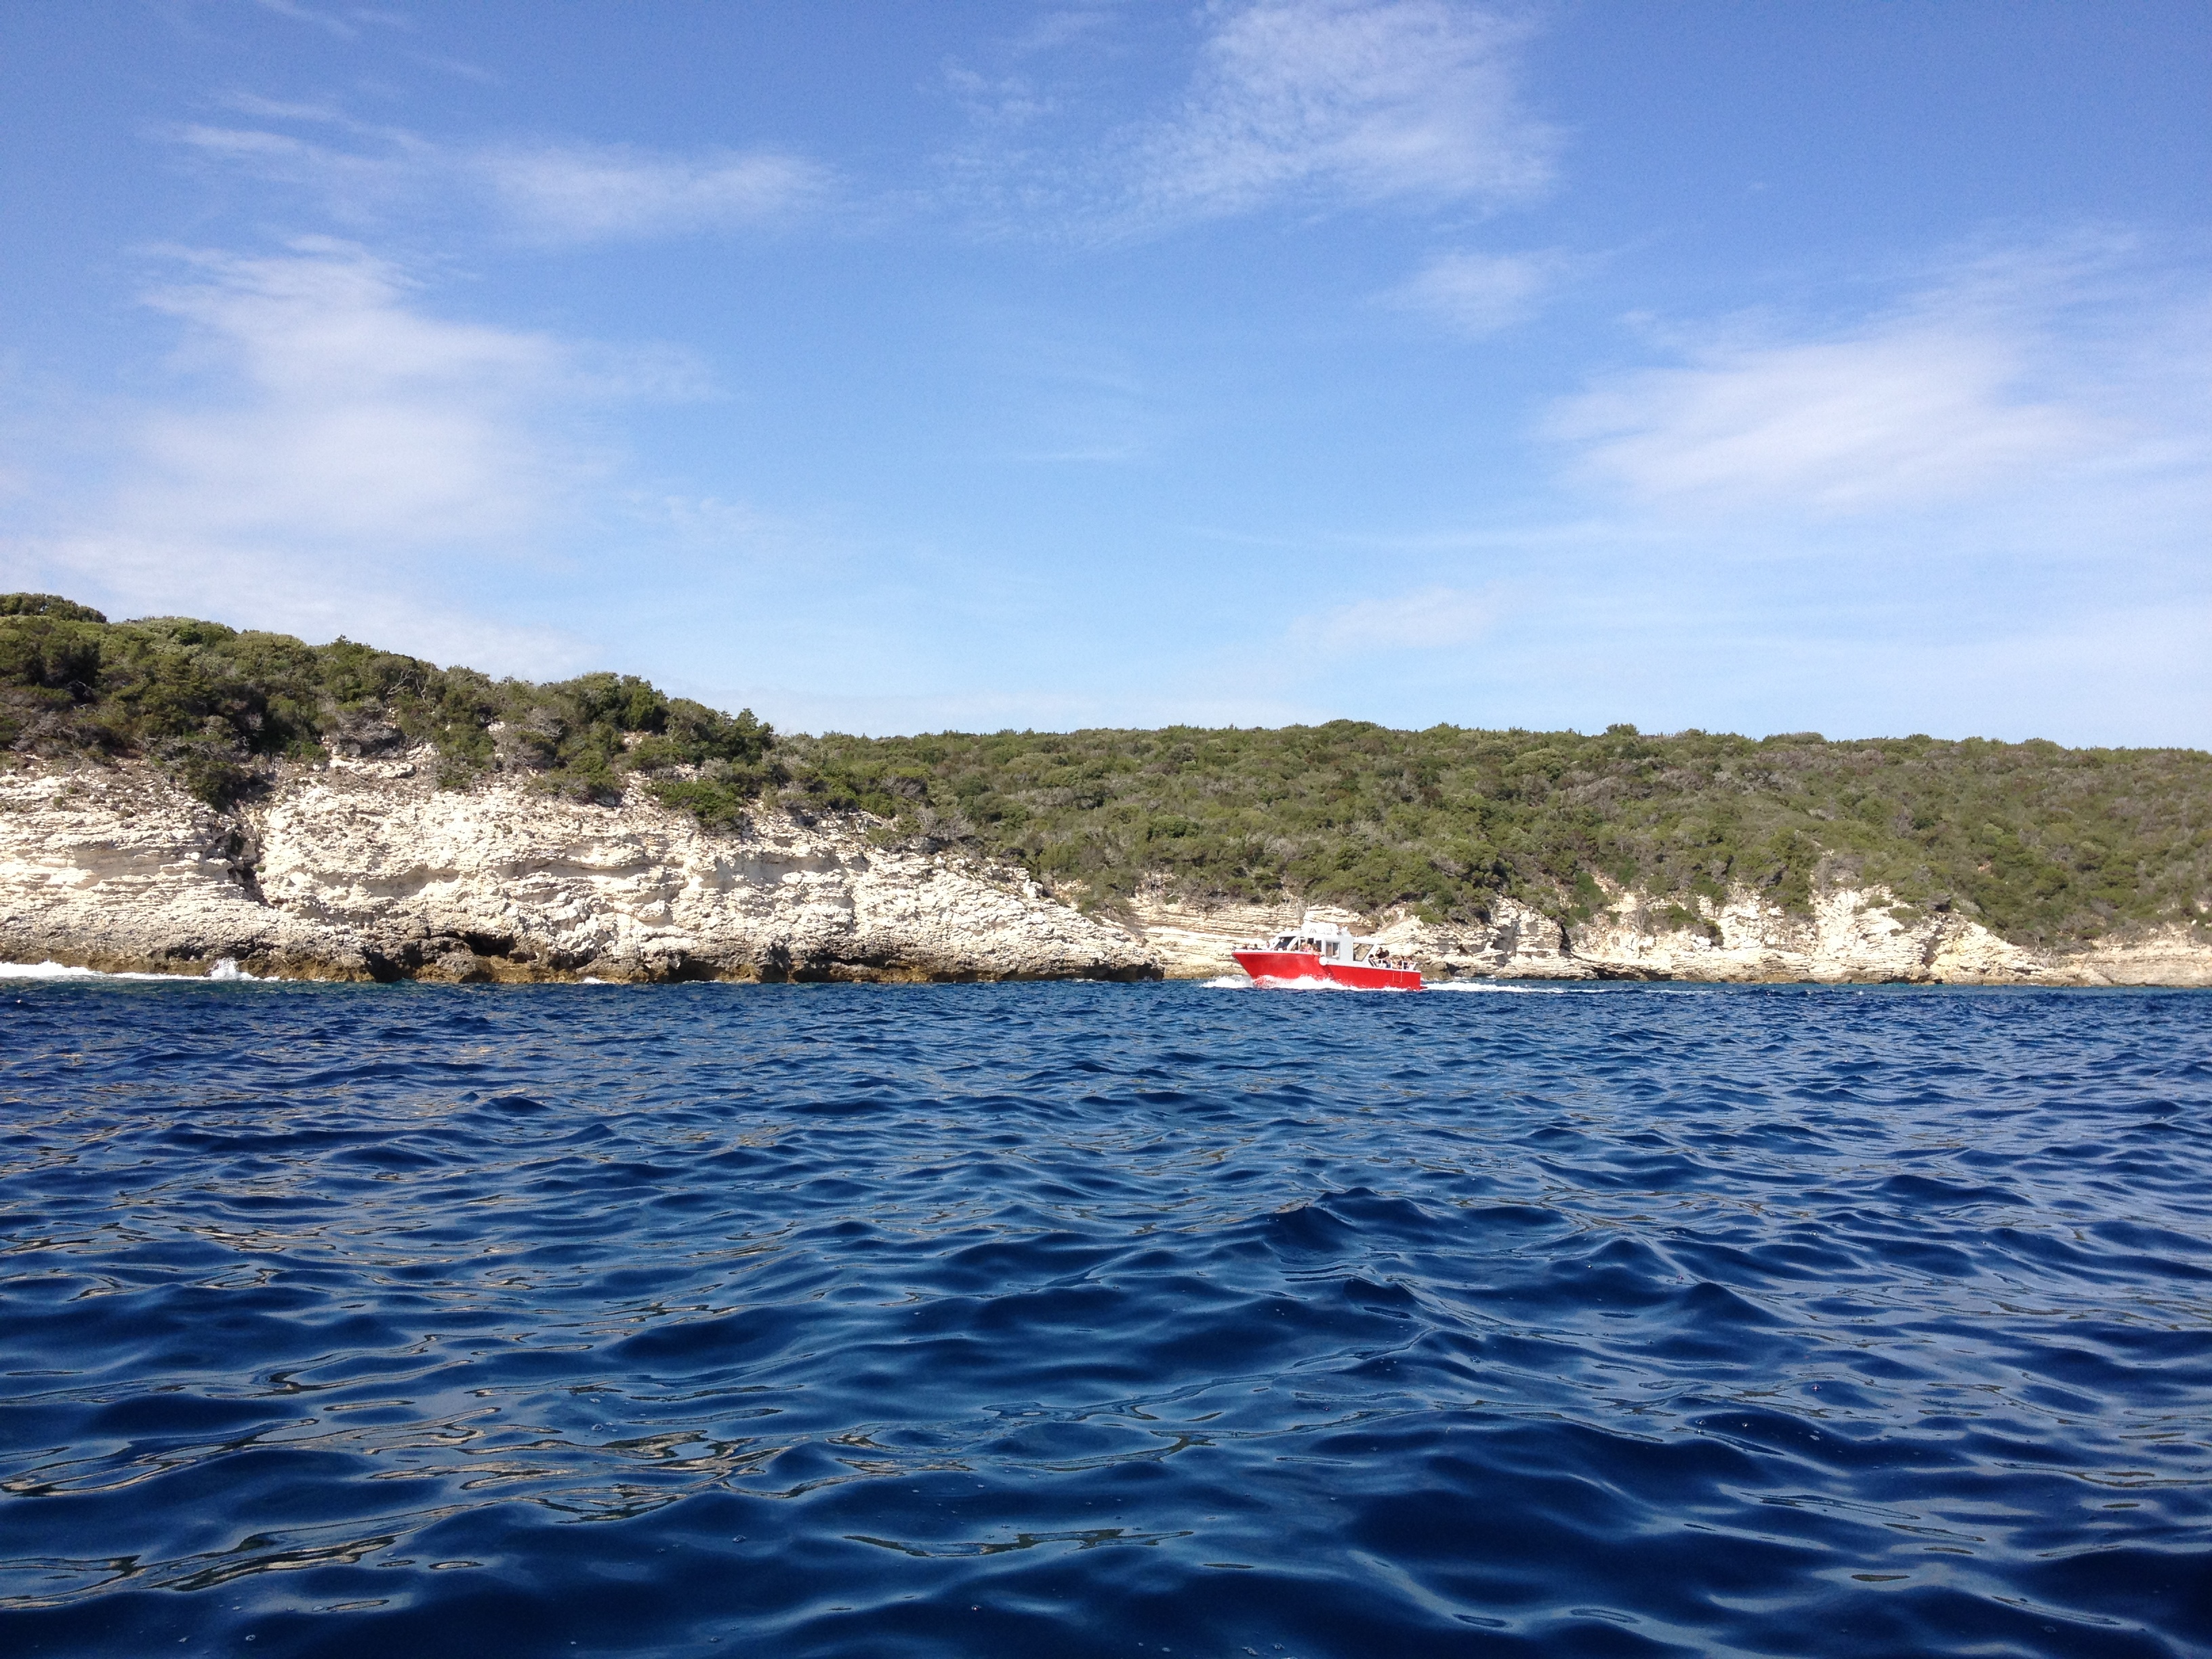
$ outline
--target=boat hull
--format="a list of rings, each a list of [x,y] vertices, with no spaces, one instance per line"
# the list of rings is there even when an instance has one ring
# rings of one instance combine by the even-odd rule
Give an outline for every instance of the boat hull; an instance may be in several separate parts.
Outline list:
[[[1312,952],[1256,951],[1239,951],[1232,953],[1239,966],[1260,986],[1309,988],[1320,986],[1379,990],[1419,990],[1423,979],[1419,970],[1371,967],[1364,964],[1327,962]]]

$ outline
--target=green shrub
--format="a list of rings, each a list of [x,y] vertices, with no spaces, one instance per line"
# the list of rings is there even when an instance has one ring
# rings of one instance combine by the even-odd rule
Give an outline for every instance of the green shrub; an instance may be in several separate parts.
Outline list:
[[[104,614],[87,606],[55,595],[17,592],[0,596],[0,617],[43,616],[62,620],[104,623],[107,620]]]
[[[313,760],[333,746],[366,751],[431,744],[441,787],[462,787],[503,769],[567,798],[604,803],[619,799],[631,774],[665,782],[698,773],[697,802],[714,823],[732,823],[764,787],[785,781],[769,760],[775,733],[746,710],[732,715],[664,694],[637,677],[599,672],[544,686],[434,665],[342,639],[324,646],[191,618],[166,617],[112,624],[91,609],[49,595],[0,595],[0,744],[21,752],[89,757],[146,755],[207,804],[226,807],[261,785],[277,759]]]
[[[1806,732],[1755,739],[1693,730],[1661,737],[1618,725],[1598,735],[1437,727],[1404,732],[1352,720],[1288,728],[781,737],[746,710],[732,716],[612,672],[541,685],[434,665],[343,640],[324,646],[180,617],[109,623],[90,609],[51,595],[0,595],[0,744],[21,754],[149,757],[210,803],[224,805],[258,786],[281,758],[431,746],[445,787],[507,774],[578,799],[611,801],[635,778],[711,827],[734,827],[764,795],[800,812],[867,811],[882,842],[921,837],[1024,866],[1092,907],[1116,908],[1152,879],[1186,898],[1274,901],[1287,892],[1374,913],[1402,905],[1436,922],[1485,920],[1503,895],[1573,921],[1606,902],[1599,877],[1652,894],[1712,937],[1693,905],[1747,885],[1800,912],[1826,881],[1883,884],[1916,910],[1950,908],[2024,944],[2085,939],[2124,926],[2212,915],[2212,756],[2190,750],[2091,750],[1927,738],[1837,742]]]
[[[1188,899],[1273,900],[1286,891],[1373,913],[1402,905],[1432,921],[1475,921],[1507,895],[1573,921],[1604,902],[1596,875],[1675,901],[1692,929],[1717,934],[1691,907],[1746,884],[1802,913],[1824,880],[1882,883],[1910,905],[1948,904],[2026,944],[2087,939],[2114,924],[2187,920],[2212,907],[2212,756],[2185,750],[2101,750],[1926,738],[1844,742],[1807,732],[1758,739],[1694,731],[1658,737],[1618,726],[1597,736],[1437,726],[1415,733],[1344,721],[1273,731],[1094,731],[864,739],[834,734],[784,740],[793,800],[866,808],[907,826],[961,824],[960,843],[1111,903],[1156,878]]]

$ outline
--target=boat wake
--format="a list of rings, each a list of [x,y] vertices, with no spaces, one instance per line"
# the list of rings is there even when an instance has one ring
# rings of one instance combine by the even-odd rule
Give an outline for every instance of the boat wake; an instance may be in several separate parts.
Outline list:
[[[1237,989],[1256,989],[1305,992],[1346,992],[1406,994],[1422,988],[1412,986],[1371,986],[1352,985],[1317,979],[1268,979],[1257,981],[1241,975],[1202,981],[1206,988]]]
[[[1472,994],[1557,995],[1570,994],[1565,987],[1501,983],[1492,981],[1463,981],[1432,983],[1425,987],[1428,991]]]
[[[1328,992],[1363,989],[1319,980],[1270,981],[1261,985],[1243,974],[1219,976],[1200,982],[1200,988],[1238,991],[1257,989]],[[1497,982],[1492,981],[1430,982],[1421,988],[1430,992],[1516,995],[1559,995],[1570,994],[1568,988]]]

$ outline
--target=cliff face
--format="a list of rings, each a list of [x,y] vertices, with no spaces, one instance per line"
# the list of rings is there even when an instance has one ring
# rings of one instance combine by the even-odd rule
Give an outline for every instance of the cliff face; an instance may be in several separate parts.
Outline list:
[[[768,814],[746,834],[712,833],[637,790],[617,808],[582,805],[507,786],[441,793],[412,762],[339,762],[291,778],[260,805],[225,815],[204,808],[147,769],[35,770],[0,778],[0,958],[122,969],[202,973],[226,957],[250,973],[331,979],[655,981],[685,978],[900,980],[1156,976],[1148,952],[1125,933],[1054,902],[1014,873],[967,871],[917,854],[883,851],[848,828],[811,827]]]
[[[1015,872],[876,848],[855,828],[764,814],[744,833],[711,832],[637,789],[618,807],[586,805],[508,785],[440,792],[415,762],[343,760],[292,775],[265,800],[228,814],[206,809],[146,767],[0,774],[0,960],[202,975],[226,957],[252,974],[328,979],[536,980],[1131,978],[1234,975],[1233,944],[1313,921],[1359,925],[1352,913],[1297,904],[1190,906],[1158,890],[1139,896],[1129,927],[1082,915]],[[1793,915],[1747,890],[1689,915],[1632,890],[1611,890],[1606,909],[1571,930],[1529,907],[1500,899],[1482,926],[1443,928],[1404,915],[1384,919],[1381,937],[1419,958],[1432,977],[2212,986],[2212,929],[2175,927],[2058,954],[2015,947],[1960,915],[1907,911],[1881,890],[1833,886],[1818,895],[1811,915]]]
[[[1810,916],[1793,915],[1758,894],[1740,890],[1722,905],[1705,904],[1690,927],[1669,927],[1649,896],[1616,889],[1607,910],[1571,929],[1511,899],[1494,902],[1489,924],[1467,927],[1434,927],[1407,915],[1386,920],[1377,936],[1419,959],[1431,977],[1680,980],[1726,982],[1884,982],[1992,984],[2212,986],[2212,930],[2172,927],[2068,952],[2039,952],[2011,945],[1967,918],[1948,913],[1917,914],[1893,905],[1887,891],[1842,886],[1818,894]],[[1230,951],[1237,941],[1291,928],[1302,918],[1357,925],[1350,912],[1296,905],[1192,907],[1155,892],[1139,896],[1133,908],[1141,931],[1173,976],[1208,976],[1237,971]]]
[[[2169,927],[2062,952],[2037,951],[2010,944],[1970,919],[1948,912],[1921,912],[1897,904],[1887,890],[1838,886],[1815,893],[1810,916],[1791,915],[1758,894],[1739,890],[1723,903],[1699,905],[1698,926],[1668,927],[1648,897],[1633,892],[1615,892],[1607,909],[1570,932],[1568,948],[1601,976],[1738,981],[1902,982],[1991,984],[2212,986],[2212,930]]]
[[[1156,890],[1140,895],[1132,908],[1137,928],[1170,977],[1211,977],[1240,973],[1231,954],[1237,943],[1295,929],[1304,921],[1369,932],[1369,922],[1351,910],[1288,900],[1274,905],[1243,904],[1191,905]],[[1597,969],[1570,955],[1558,925],[1539,913],[1508,899],[1494,904],[1492,924],[1478,930],[1435,929],[1407,916],[1390,919],[1372,931],[1386,941],[1414,955],[1431,977],[1598,978]]]

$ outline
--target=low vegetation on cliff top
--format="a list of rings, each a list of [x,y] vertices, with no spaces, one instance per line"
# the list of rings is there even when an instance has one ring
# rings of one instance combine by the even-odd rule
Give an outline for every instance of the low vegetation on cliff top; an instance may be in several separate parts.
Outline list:
[[[1674,898],[1674,924],[1696,927],[1695,902],[1748,884],[1799,910],[1809,905],[1816,873],[1886,884],[1910,905],[1955,908],[2021,943],[2059,944],[2151,921],[2201,919],[2212,907],[2212,755],[2190,750],[2069,750],[2051,744],[1905,738],[1830,743],[1812,733],[1756,739],[1697,732],[1654,737],[1620,725],[1598,735],[1437,727],[1414,732],[1343,720],[1311,727],[787,739],[779,753],[812,797],[894,815],[936,840],[984,848],[1110,902],[1159,877],[1181,895],[1267,899],[1287,890],[1370,913],[1405,903],[1434,921],[1476,921],[1504,893],[1569,921],[1593,912],[1608,881]]]
[[[0,749],[57,757],[146,757],[170,770],[188,790],[210,805],[224,807],[266,781],[275,762],[318,760],[332,752],[373,757],[434,746],[441,784],[461,787],[495,770],[525,775],[540,787],[586,800],[618,800],[626,774],[641,773],[709,817],[733,816],[769,782],[772,731],[746,711],[732,717],[690,700],[667,697],[637,678],[601,672],[545,685],[435,665],[343,640],[315,647],[292,637],[179,617],[111,623],[92,609],[48,595],[0,595]]]
[[[1437,921],[1476,921],[1504,894],[1570,921],[1592,913],[1611,882],[1672,897],[1674,925],[1698,926],[1696,903],[1748,885],[1802,909],[1820,876],[1887,884],[1909,905],[1959,909],[2022,944],[2063,945],[2137,924],[2212,917],[2212,755],[2186,750],[2070,750],[2046,743],[1643,734],[1623,725],[1596,735],[1447,727],[1403,732],[1353,721],[1275,730],[1084,731],[878,738],[778,736],[748,712],[732,717],[612,673],[541,685],[435,665],[343,641],[325,646],[177,618],[112,624],[65,599],[0,596],[0,748],[55,757],[148,757],[216,805],[255,788],[279,760],[434,748],[441,783],[459,787],[497,771],[583,799],[613,800],[630,774],[710,824],[732,824],[763,796],[800,811],[867,811],[887,822],[880,835],[1016,863],[1092,905],[1117,906],[1152,881],[1184,897],[1271,899],[1286,891],[1373,914],[1403,904]]]

